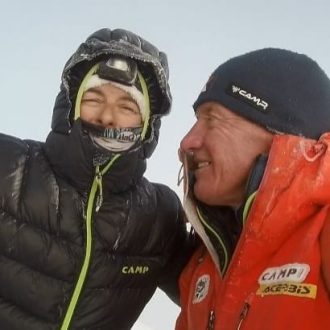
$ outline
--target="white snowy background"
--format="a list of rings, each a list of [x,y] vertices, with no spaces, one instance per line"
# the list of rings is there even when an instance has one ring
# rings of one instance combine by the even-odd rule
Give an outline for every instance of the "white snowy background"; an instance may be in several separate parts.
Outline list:
[[[0,131],[9,134],[25,138],[44,140],[50,128],[53,103],[59,89],[61,71],[68,57],[89,34],[102,27],[129,29],[146,38],[168,54],[170,69],[170,81],[173,97],[172,113],[163,120],[159,144],[149,163],[146,175],[149,179],[168,184],[182,197],[181,188],[176,186],[179,163],[177,159],[177,151],[180,140],[195,120],[191,106],[211,72],[223,61],[233,56],[258,48],[270,46],[286,48],[307,54],[319,62],[326,72],[330,75],[330,0],[278,0],[274,1],[258,0],[238,0],[234,1],[214,0],[166,0],[162,1],[152,0],[117,1],[113,0],[39,0],[0,0]],[[180,309],[158,290],[135,325],[133,330],[167,330],[174,329],[175,320]]]

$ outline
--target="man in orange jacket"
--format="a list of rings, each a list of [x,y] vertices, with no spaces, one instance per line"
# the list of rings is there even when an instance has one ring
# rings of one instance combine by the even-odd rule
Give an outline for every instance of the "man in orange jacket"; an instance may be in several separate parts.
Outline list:
[[[200,246],[181,275],[180,282],[182,309],[176,324],[176,330],[198,330],[205,329],[228,330],[279,330],[330,329],[330,150],[330,80],[317,63],[305,55],[282,49],[268,48],[255,51],[233,58],[219,66],[213,73],[194,104],[197,121],[180,143],[180,156],[184,165],[185,189],[184,204],[188,218],[200,239]]]

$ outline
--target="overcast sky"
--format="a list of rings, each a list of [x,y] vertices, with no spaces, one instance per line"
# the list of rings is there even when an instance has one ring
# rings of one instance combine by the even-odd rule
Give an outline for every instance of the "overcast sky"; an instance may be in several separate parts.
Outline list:
[[[96,30],[103,27],[128,29],[140,35],[168,54],[170,69],[170,81],[173,97],[172,113],[163,120],[159,145],[149,163],[146,175],[151,180],[168,184],[182,197],[181,188],[176,186],[177,175],[179,168],[177,153],[179,142],[194,121],[193,111],[191,106],[212,71],[222,62],[231,57],[256,49],[270,46],[284,48],[307,54],[316,60],[330,76],[330,0],[278,0],[274,1],[250,0],[223,1],[169,0],[164,1],[150,0],[115,1],[111,0],[55,0],[51,1],[23,0],[0,0],[0,39],[1,43],[0,64],[0,115],[0,131],[23,138],[44,140],[49,131],[54,100],[59,90],[60,78],[64,63],[86,37]],[[158,291],[141,316],[134,330],[172,330],[179,310],[164,294]]]

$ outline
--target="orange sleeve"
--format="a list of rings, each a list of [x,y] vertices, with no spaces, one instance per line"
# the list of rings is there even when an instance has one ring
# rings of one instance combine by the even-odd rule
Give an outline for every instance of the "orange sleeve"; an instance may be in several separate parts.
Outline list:
[[[330,215],[328,215],[327,220],[326,218],[325,223],[323,229],[321,233],[320,242],[321,251],[322,269],[323,274],[325,281],[325,283],[329,293],[330,293]]]
[[[194,274],[196,266],[198,263],[198,259],[201,253],[201,250],[206,249],[202,246],[197,249],[189,261],[185,268],[181,274],[179,279],[180,295],[180,302],[181,310],[176,322],[175,330],[188,330],[188,320],[189,300],[191,288],[192,278]]]

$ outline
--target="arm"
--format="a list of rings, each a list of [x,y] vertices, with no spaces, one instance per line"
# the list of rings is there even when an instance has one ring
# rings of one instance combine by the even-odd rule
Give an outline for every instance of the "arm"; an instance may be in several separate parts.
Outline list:
[[[186,227],[186,222],[184,213],[180,203],[180,210],[179,215],[177,221],[177,228],[173,236],[173,240],[171,245],[170,256],[166,265],[165,270],[161,277],[159,282],[159,286],[169,297],[172,301],[179,305],[179,277],[183,269],[188,262],[195,249],[197,244],[193,233],[188,231]]]
[[[320,238],[321,257],[322,267],[322,271],[325,282],[325,284],[328,290],[329,295],[330,293],[330,217],[329,215],[325,221],[325,222]]]

